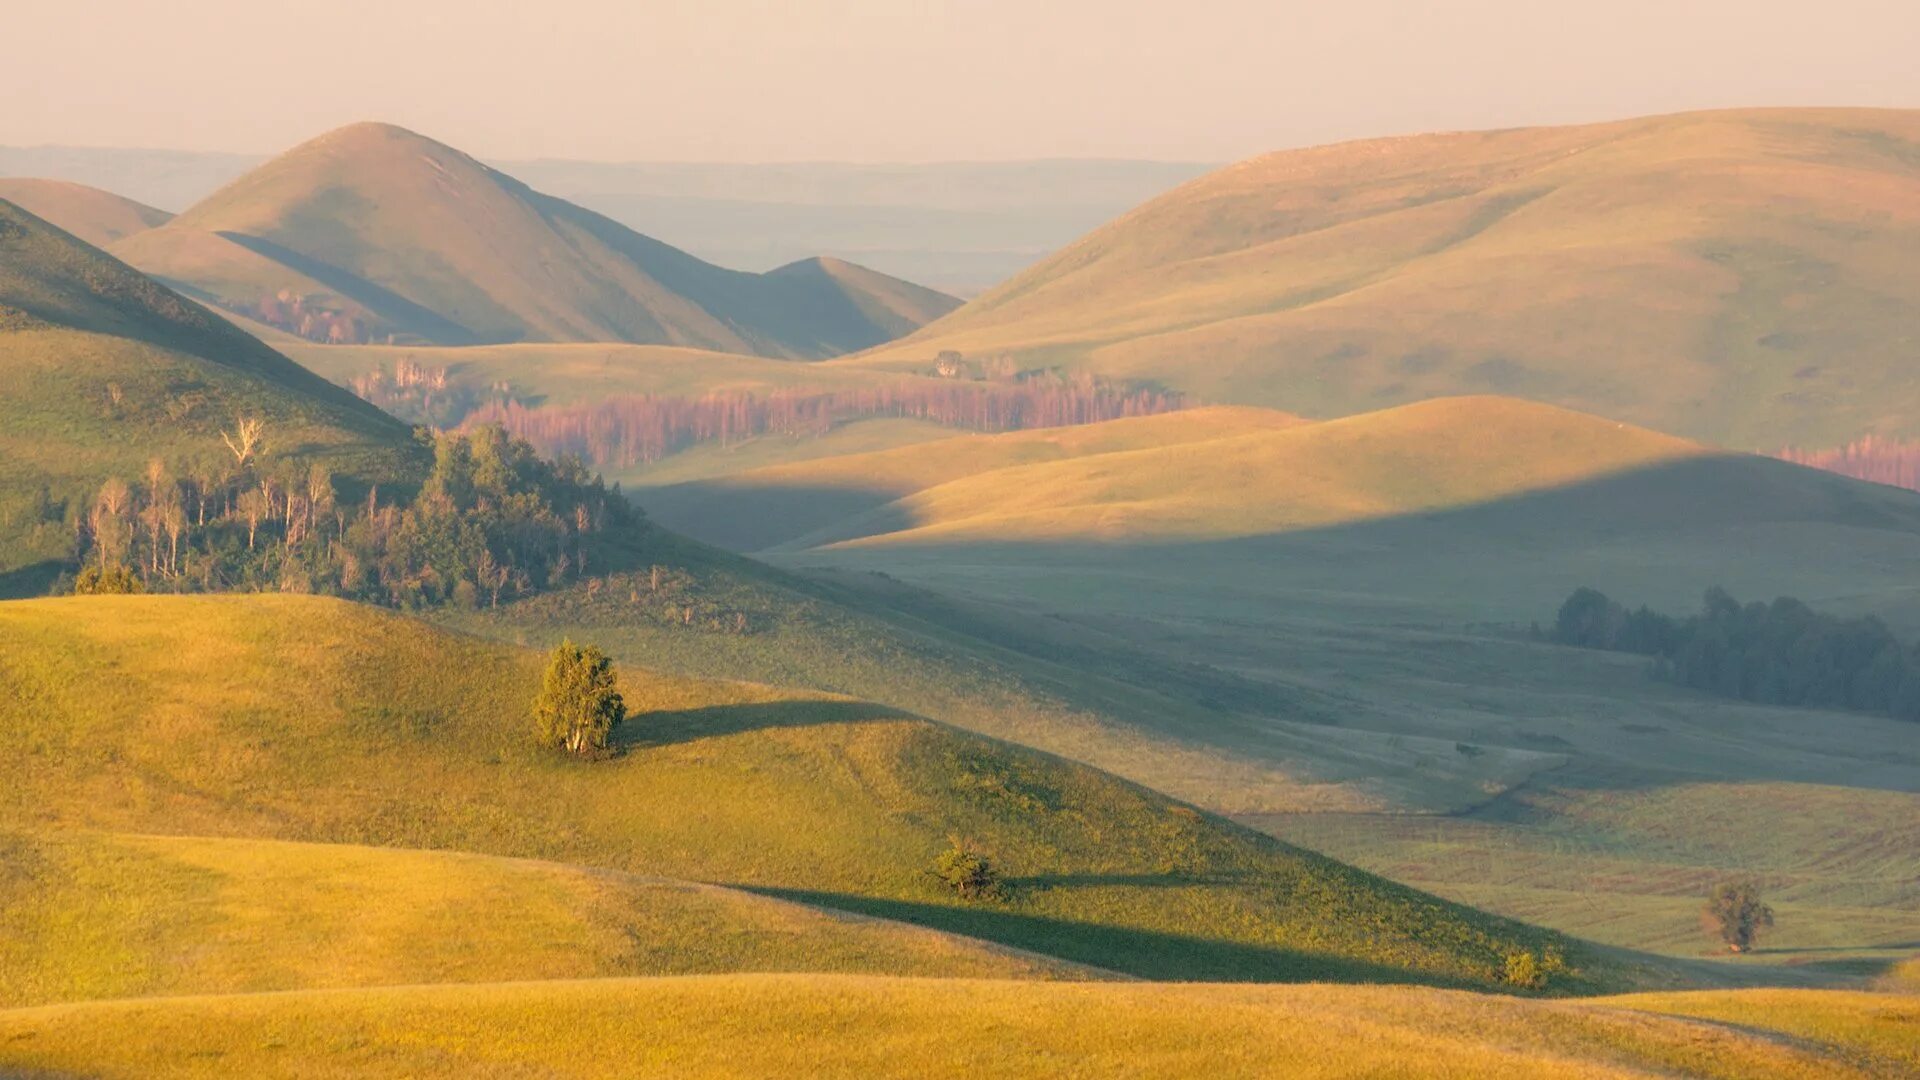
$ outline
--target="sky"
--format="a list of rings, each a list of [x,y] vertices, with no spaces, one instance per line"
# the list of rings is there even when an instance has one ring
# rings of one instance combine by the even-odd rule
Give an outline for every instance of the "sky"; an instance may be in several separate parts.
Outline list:
[[[1913,0],[1314,0],[457,0],[330,0],[316,5],[253,0],[13,0],[5,20],[8,45],[0,76],[0,145],[128,146],[269,153],[356,119],[396,122],[490,159],[562,158],[609,161],[929,161],[1088,157],[1221,161],[1285,147],[1420,131],[1577,122],[1712,107],[1816,104],[1920,107],[1920,3]]]

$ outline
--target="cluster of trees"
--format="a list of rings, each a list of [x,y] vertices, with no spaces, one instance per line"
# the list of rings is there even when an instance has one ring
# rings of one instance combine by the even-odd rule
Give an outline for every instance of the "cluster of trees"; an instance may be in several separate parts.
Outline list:
[[[1920,721],[1920,652],[1901,643],[1880,620],[1870,617],[1844,618],[1818,613],[1792,597],[1742,605],[1720,587],[1707,590],[1701,613],[1680,620],[1642,608],[1631,611],[1591,588],[1578,589],[1561,605],[1551,636],[1560,644],[1641,654],[1656,658],[1656,674],[1684,685],[1754,702],[1856,710]]]
[[[1093,377],[1041,373],[997,381],[911,382],[852,390],[784,390],[767,393],[714,393],[698,398],[640,395],[575,406],[526,407],[512,400],[495,400],[470,414],[468,424],[496,424],[550,453],[575,455],[599,468],[626,467],[654,461],[703,441],[728,443],[764,435],[817,436],[848,420],[876,417],[916,418],[962,429],[991,432],[1081,424],[1174,411],[1186,405],[1180,394],[1119,384]]]
[[[483,405],[512,401],[512,387],[504,381],[498,381],[482,390],[471,385],[450,381],[448,368],[423,365],[407,356],[394,361],[391,371],[378,367],[349,379],[349,388],[358,396],[394,416],[410,423],[438,428],[454,428]]]
[[[265,425],[244,419],[235,432],[224,435],[226,458],[176,469],[156,457],[134,483],[112,477],[102,485],[78,528],[76,588],[85,591],[275,590],[328,593],[406,608],[448,602],[471,606],[568,584],[599,568],[610,552],[623,550],[622,533],[640,522],[637,510],[576,460],[548,461],[497,427],[419,437],[431,446],[434,462],[426,481],[412,497],[383,497],[377,487],[353,502],[342,500],[325,466],[269,461],[263,455]]]
[[[1814,451],[1791,448],[1777,452],[1776,456],[1787,461],[1863,480],[1920,491],[1920,443],[1883,439],[1868,436],[1840,448]]]
[[[349,313],[311,303],[309,299],[283,288],[277,294],[264,297],[249,306],[240,306],[241,313],[268,325],[312,341],[331,344],[363,344],[370,340],[370,332],[365,323]]]

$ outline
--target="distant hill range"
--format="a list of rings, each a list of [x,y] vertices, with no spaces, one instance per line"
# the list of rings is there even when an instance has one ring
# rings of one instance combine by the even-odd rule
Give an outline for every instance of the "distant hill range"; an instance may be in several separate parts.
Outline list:
[[[1420,135],[1281,152],[1229,166],[1142,205],[922,331],[852,362],[924,369],[941,350],[1159,381],[1215,402],[1260,405],[1321,417],[1352,414],[1438,395],[1492,393],[1534,398],[1738,448],[1838,444],[1867,433],[1920,434],[1920,381],[1910,376],[1920,338],[1920,111],[1789,109],[1696,113],[1584,126]]]
[[[488,159],[488,164],[540,190],[583,206],[708,261],[740,270],[765,271],[819,254],[840,258],[958,295],[972,295],[1000,283],[1119,213],[1213,168],[1210,164],[1124,160],[1060,160],[912,163],[706,163]],[[142,149],[44,146],[0,148],[0,176],[54,177],[112,191],[170,211],[182,211],[267,160],[266,156]]]
[[[404,341],[444,344],[588,340],[680,345],[788,358],[822,358],[878,344],[910,330],[958,305],[951,297],[835,260],[809,259],[759,275],[722,269],[565,201],[546,196],[450,147],[388,124],[356,124],[309,141],[245,174],[169,222],[119,241],[114,252],[135,266],[204,299],[302,337],[333,342]]]

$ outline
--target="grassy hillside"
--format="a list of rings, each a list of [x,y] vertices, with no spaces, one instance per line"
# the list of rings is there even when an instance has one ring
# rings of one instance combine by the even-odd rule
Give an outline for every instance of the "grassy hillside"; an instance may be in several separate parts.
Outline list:
[[[1574,1004],[1492,999],[1454,992],[1393,988],[1055,984],[801,976],[720,976],[108,1002],[0,1012],[0,1066],[105,1077],[247,1075],[466,1076],[742,1076],[759,1075],[968,1077],[1017,1073],[1024,1076],[1408,1077],[1619,1078],[1659,1075],[1710,1078],[1892,1078],[1914,1062],[1907,1030],[1920,1016],[1920,1001],[1879,995],[1782,998],[1735,994]]]
[[[0,372],[10,389],[0,397],[0,572],[67,551],[75,507],[109,475],[135,480],[154,455],[177,462],[232,460],[219,437],[241,415],[265,419],[265,454],[323,461],[350,485],[412,477],[420,466],[408,428],[289,360],[197,305],[17,208],[0,203]]]
[[[104,247],[128,235],[161,225],[171,218],[171,214],[97,188],[59,180],[0,177],[0,200],[5,200],[97,247]]]
[[[736,550],[754,551],[791,543],[820,532],[851,532],[858,529],[913,522],[910,495],[984,475],[1005,475],[1017,487],[1047,464],[1090,459],[1104,461],[1108,455],[1200,445],[1244,435],[1272,433],[1299,423],[1297,418],[1268,410],[1211,408],[1110,421],[1098,424],[987,435],[963,435],[901,447],[839,454],[716,475],[648,491],[640,497],[650,514],[676,530]]]
[[[1231,826],[1094,771],[860,702],[743,684],[716,684],[630,672],[623,690],[638,715],[615,760],[582,765],[532,750],[524,731],[541,655],[435,631],[417,622],[334,601],[289,597],[135,597],[21,601],[0,606],[0,641],[10,658],[0,705],[7,815],[30,826],[220,835],[466,850],[757,888],[796,899],[929,925],[1132,974],[1180,978],[1383,978],[1494,986],[1508,952],[1556,945],[1552,936],[1441,903]],[[1006,867],[1015,896],[1007,905],[964,905],[941,892],[925,870],[950,833],[973,837]],[[1559,979],[1567,990],[1629,979],[1615,963],[1563,944],[1582,971]],[[110,669],[115,679],[95,685],[81,673]],[[427,672],[461,671],[459,681],[422,677]]]
[[[1137,208],[922,331],[855,361],[918,369],[944,348],[983,358],[1007,352],[1029,365],[1063,364],[1125,378],[1156,378],[1211,401],[1264,405],[1317,416],[1344,415],[1441,394],[1521,394],[1741,449],[1840,444],[1866,432],[1916,434],[1920,401],[1905,369],[1920,325],[1920,299],[1910,268],[1920,244],[1920,111],[1811,109],[1697,113],[1584,126],[1425,135],[1279,152],[1224,168]]]
[[[1081,968],[903,924],[849,917],[732,889],[526,860],[363,846],[197,837],[54,832],[0,835],[5,869],[0,874],[0,1003],[9,1006],[67,1000],[429,983],[486,982],[733,971],[830,971],[1015,978],[1098,975]]]
[[[759,275],[716,267],[568,202],[547,197],[449,147],[391,125],[352,124],[310,141],[243,175],[161,228],[116,244],[116,252],[142,269],[236,310],[258,315],[285,290],[328,327],[302,332],[324,341],[405,339],[453,345],[521,341],[622,341],[815,359],[877,345],[950,309],[958,301],[848,264],[809,261]],[[281,299],[274,311],[279,320],[293,320]]]

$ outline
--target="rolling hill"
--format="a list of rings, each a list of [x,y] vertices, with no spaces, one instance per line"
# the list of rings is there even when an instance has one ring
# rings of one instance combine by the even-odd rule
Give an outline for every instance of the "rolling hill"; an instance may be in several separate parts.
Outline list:
[[[1545,499],[1558,513],[1529,512],[1529,535],[1580,535],[1600,527],[1651,529],[1789,521],[1868,522],[1909,531],[1920,528],[1920,502],[1911,495],[1760,457],[1715,452],[1699,444],[1605,419],[1519,399],[1485,396],[1436,399],[1315,424],[1257,409],[1203,409],[1052,431],[963,438],[766,469],[648,494],[659,519],[689,534],[747,550],[799,551],[811,548],[1025,544],[1114,547],[1223,541],[1335,530],[1375,522],[1483,514],[1511,527],[1499,507]]]
[[[457,345],[527,341],[609,341],[671,345],[790,358],[821,358],[876,345],[950,310],[957,300],[835,260],[807,259],[760,275],[722,269],[570,203],[540,193],[450,147],[390,125],[363,123],[329,132],[250,171],[156,230],[122,241],[115,252],[135,265],[191,293],[318,340],[357,342],[396,339]]]
[[[173,215],[103,190],[60,180],[0,177],[0,200],[5,200],[97,247],[103,248],[124,237],[164,224]]]
[[[1279,152],[1224,168],[1143,205],[917,333],[849,362],[920,369],[942,349],[1163,382],[1215,402],[1262,405],[1318,416],[1346,415],[1438,395],[1493,393],[1531,397],[1727,446],[1838,445],[1865,433],[1920,434],[1920,391],[1906,373],[1920,330],[1920,286],[1910,271],[1920,254],[1920,111],[1787,109],[1696,113],[1583,126],[1422,135]]]
[[[88,497],[108,474],[134,479],[156,455],[174,461],[215,461],[229,456],[220,439],[241,414],[266,421],[266,452],[325,462],[350,486],[415,478],[424,467],[406,426],[284,357],[198,305],[9,203],[0,203],[0,385],[0,536],[0,572],[65,552],[71,542],[68,501]]]
[[[612,761],[565,762],[534,749],[524,733],[541,654],[447,633],[399,616],[316,597],[69,598],[0,604],[0,643],[10,660],[0,675],[0,772],[6,816],[41,832],[84,829],[449,849],[745,887],[787,899],[929,926],[1127,974],[1177,979],[1359,979],[1499,987],[1504,958],[1513,950],[1564,948],[1576,969],[1556,978],[1559,990],[1626,985],[1653,975],[1528,926],[1489,919],[1227,824],[1105,774],[886,709],[831,696],[628,672],[623,689],[637,721]],[[971,837],[1003,862],[1014,894],[1007,904],[967,905],[940,891],[925,870],[950,833]],[[109,668],[117,677],[84,693],[79,671]],[[423,672],[458,670],[461,680],[423,678]]]
[[[835,971],[1008,978],[1101,977],[1099,972],[904,924],[846,916],[739,890],[534,861],[436,851],[188,836],[83,833],[0,833],[5,870],[0,872],[0,1006],[136,996],[257,992],[423,983],[488,982],[739,971]]]
[[[1920,999],[1890,995],[1754,991],[1630,997],[1575,1003],[1494,999],[1456,992],[1383,987],[1090,984],[765,975],[588,981],[102,1002],[0,1011],[0,1063],[40,1075],[105,1077],[347,1074],[366,1077],[807,1075],[841,1077],[1118,1076],[1501,1078],[1607,1080],[1660,1076],[1745,1080],[1892,1080],[1919,1064],[1907,1035],[1920,1014]]]

